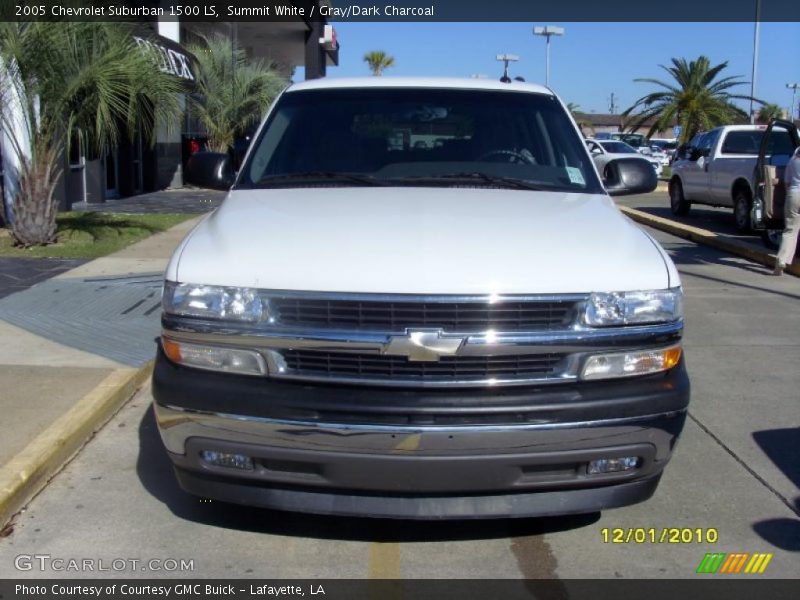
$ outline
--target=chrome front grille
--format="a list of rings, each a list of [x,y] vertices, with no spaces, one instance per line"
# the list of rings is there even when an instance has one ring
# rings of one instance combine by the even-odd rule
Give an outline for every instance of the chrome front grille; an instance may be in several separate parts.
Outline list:
[[[408,328],[425,327],[435,327],[447,332],[471,333],[490,331],[518,332],[531,331],[550,331],[568,328],[574,320],[577,312],[577,303],[575,299],[539,300],[500,300],[496,302],[424,301],[389,301],[333,299],[298,297],[284,297],[270,299],[270,305],[281,325],[309,328],[362,329],[401,332]]]
[[[446,356],[435,362],[415,362],[403,357],[359,353],[300,350],[280,351],[288,376],[304,378],[328,378],[336,380],[367,380],[376,383],[387,382],[461,384],[472,382],[484,382],[488,384],[494,382],[528,380],[544,380],[562,376],[567,367],[567,355],[560,353],[532,354],[518,354],[494,356]]]
[[[576,381],[584,359],[589,354],[668,344],[681,339],[682,321],[653,325],[598,328],[582,327],[580,320],[587,294],[491,296],[329,293],[279,290],[259,290],[267,308],[266,318],[257,323],[227,323],[165,314],[162,318],[165,336],[188,343],[249,349],[260,354],[266,363],[269,379],[407,388],[425,387],[444,388],[557,384]]]

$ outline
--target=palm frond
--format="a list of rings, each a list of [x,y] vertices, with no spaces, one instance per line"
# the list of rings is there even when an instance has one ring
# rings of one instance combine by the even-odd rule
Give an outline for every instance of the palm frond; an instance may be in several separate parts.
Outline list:
[[[641,97],[622,113],[626,120],[626,127],[631,130],[638,129],[650,121],[649,136],[677,124],[682,127],[681,141],[686,141],[699,131],[740,120],[747,114],[730,102],[734,100],[752,100],[748,95],[731,93],[733,89],[746,83],[738,76],[719,77],[728,66],[726,61],[712,66],[708,57],[702,55],[693,60],[674,56],[668,65],[659,65],[661,69],[670,75],[674,82],[667,82],[653,78],[638,78],[633,81],[654,85],[661,89]],[[754,102],[762,102],[753,98]]]

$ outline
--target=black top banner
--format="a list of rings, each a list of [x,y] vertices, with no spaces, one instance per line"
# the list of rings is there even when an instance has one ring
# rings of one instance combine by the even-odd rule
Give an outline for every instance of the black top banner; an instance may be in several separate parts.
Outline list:
[[[665,2],[642,0],[510,0],[201,0],[166,1],[150,0],[139,1],[119,0],[4,0],[0,4],[0,21],[65,20],[96,20],[119,21],[173,20],[203,22],[253,21],[264,22],[291,21],[301,19],[305,21],[424,22],[514,22],[547,21],[570,22],[710,22],[797,22],[800,35],[800,0],[669,0]]]

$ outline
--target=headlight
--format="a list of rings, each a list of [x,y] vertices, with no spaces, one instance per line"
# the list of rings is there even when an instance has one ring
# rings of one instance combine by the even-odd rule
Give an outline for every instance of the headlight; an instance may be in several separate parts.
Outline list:
[[[182,283],[166,282],[164,287],[163,304],[164,311],[170,314],[203,318],[249,322],[256,322],[268,316],[265,304],[261,299],[257,290],[246,288],[224,287]]]
[[[683,295],[680,287],[662,290],[609,293],[592,293],[587,303],[584,318],[584,324],[595,327],[658,323],[677,321],[683,317],[682,301]]]

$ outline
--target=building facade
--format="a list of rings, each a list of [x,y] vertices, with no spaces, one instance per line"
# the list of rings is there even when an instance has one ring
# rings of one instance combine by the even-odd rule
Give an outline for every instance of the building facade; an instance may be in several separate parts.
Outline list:
[[[325,76],[327,67],[338,64],[338,42],[333,28],[326,21],[313,21],[299,16],[292,20],[277,22],[185,22],[157,18],[139,23],[134,34],[136,44],[151,51],[154,58],[153,68],[170,73],[181,80],[190,94],[196,75],[196,62],[186,46],[204,35],[222,34],[245,51],[248,58],[259,59],[272,64],[287,79],[291,78],[296,67],[304,66],[306,79]],[[144,141],[141,131],[123,137],[115,147],[109,149],[104,156],[93,156],[83,148],[71,147],[63,158],[63,174],[56,190],[60,210],[70,210],[75,204],[88,205],[109,202],[129,196],[182,185],[182,166],[191,147],[187,141],[203,134],[188,117],[171,132],[159,130],[154,147]],[[0,135],[0,181],[6,221],[13,217],[13,201],[17,187],[18,164],[5,140]],[[173,1],[149,2],[167,9]],[[327,0],[312,0],[318,4],[328,4]],[[297,4],[309,5],[308,1],[297,0]]]

